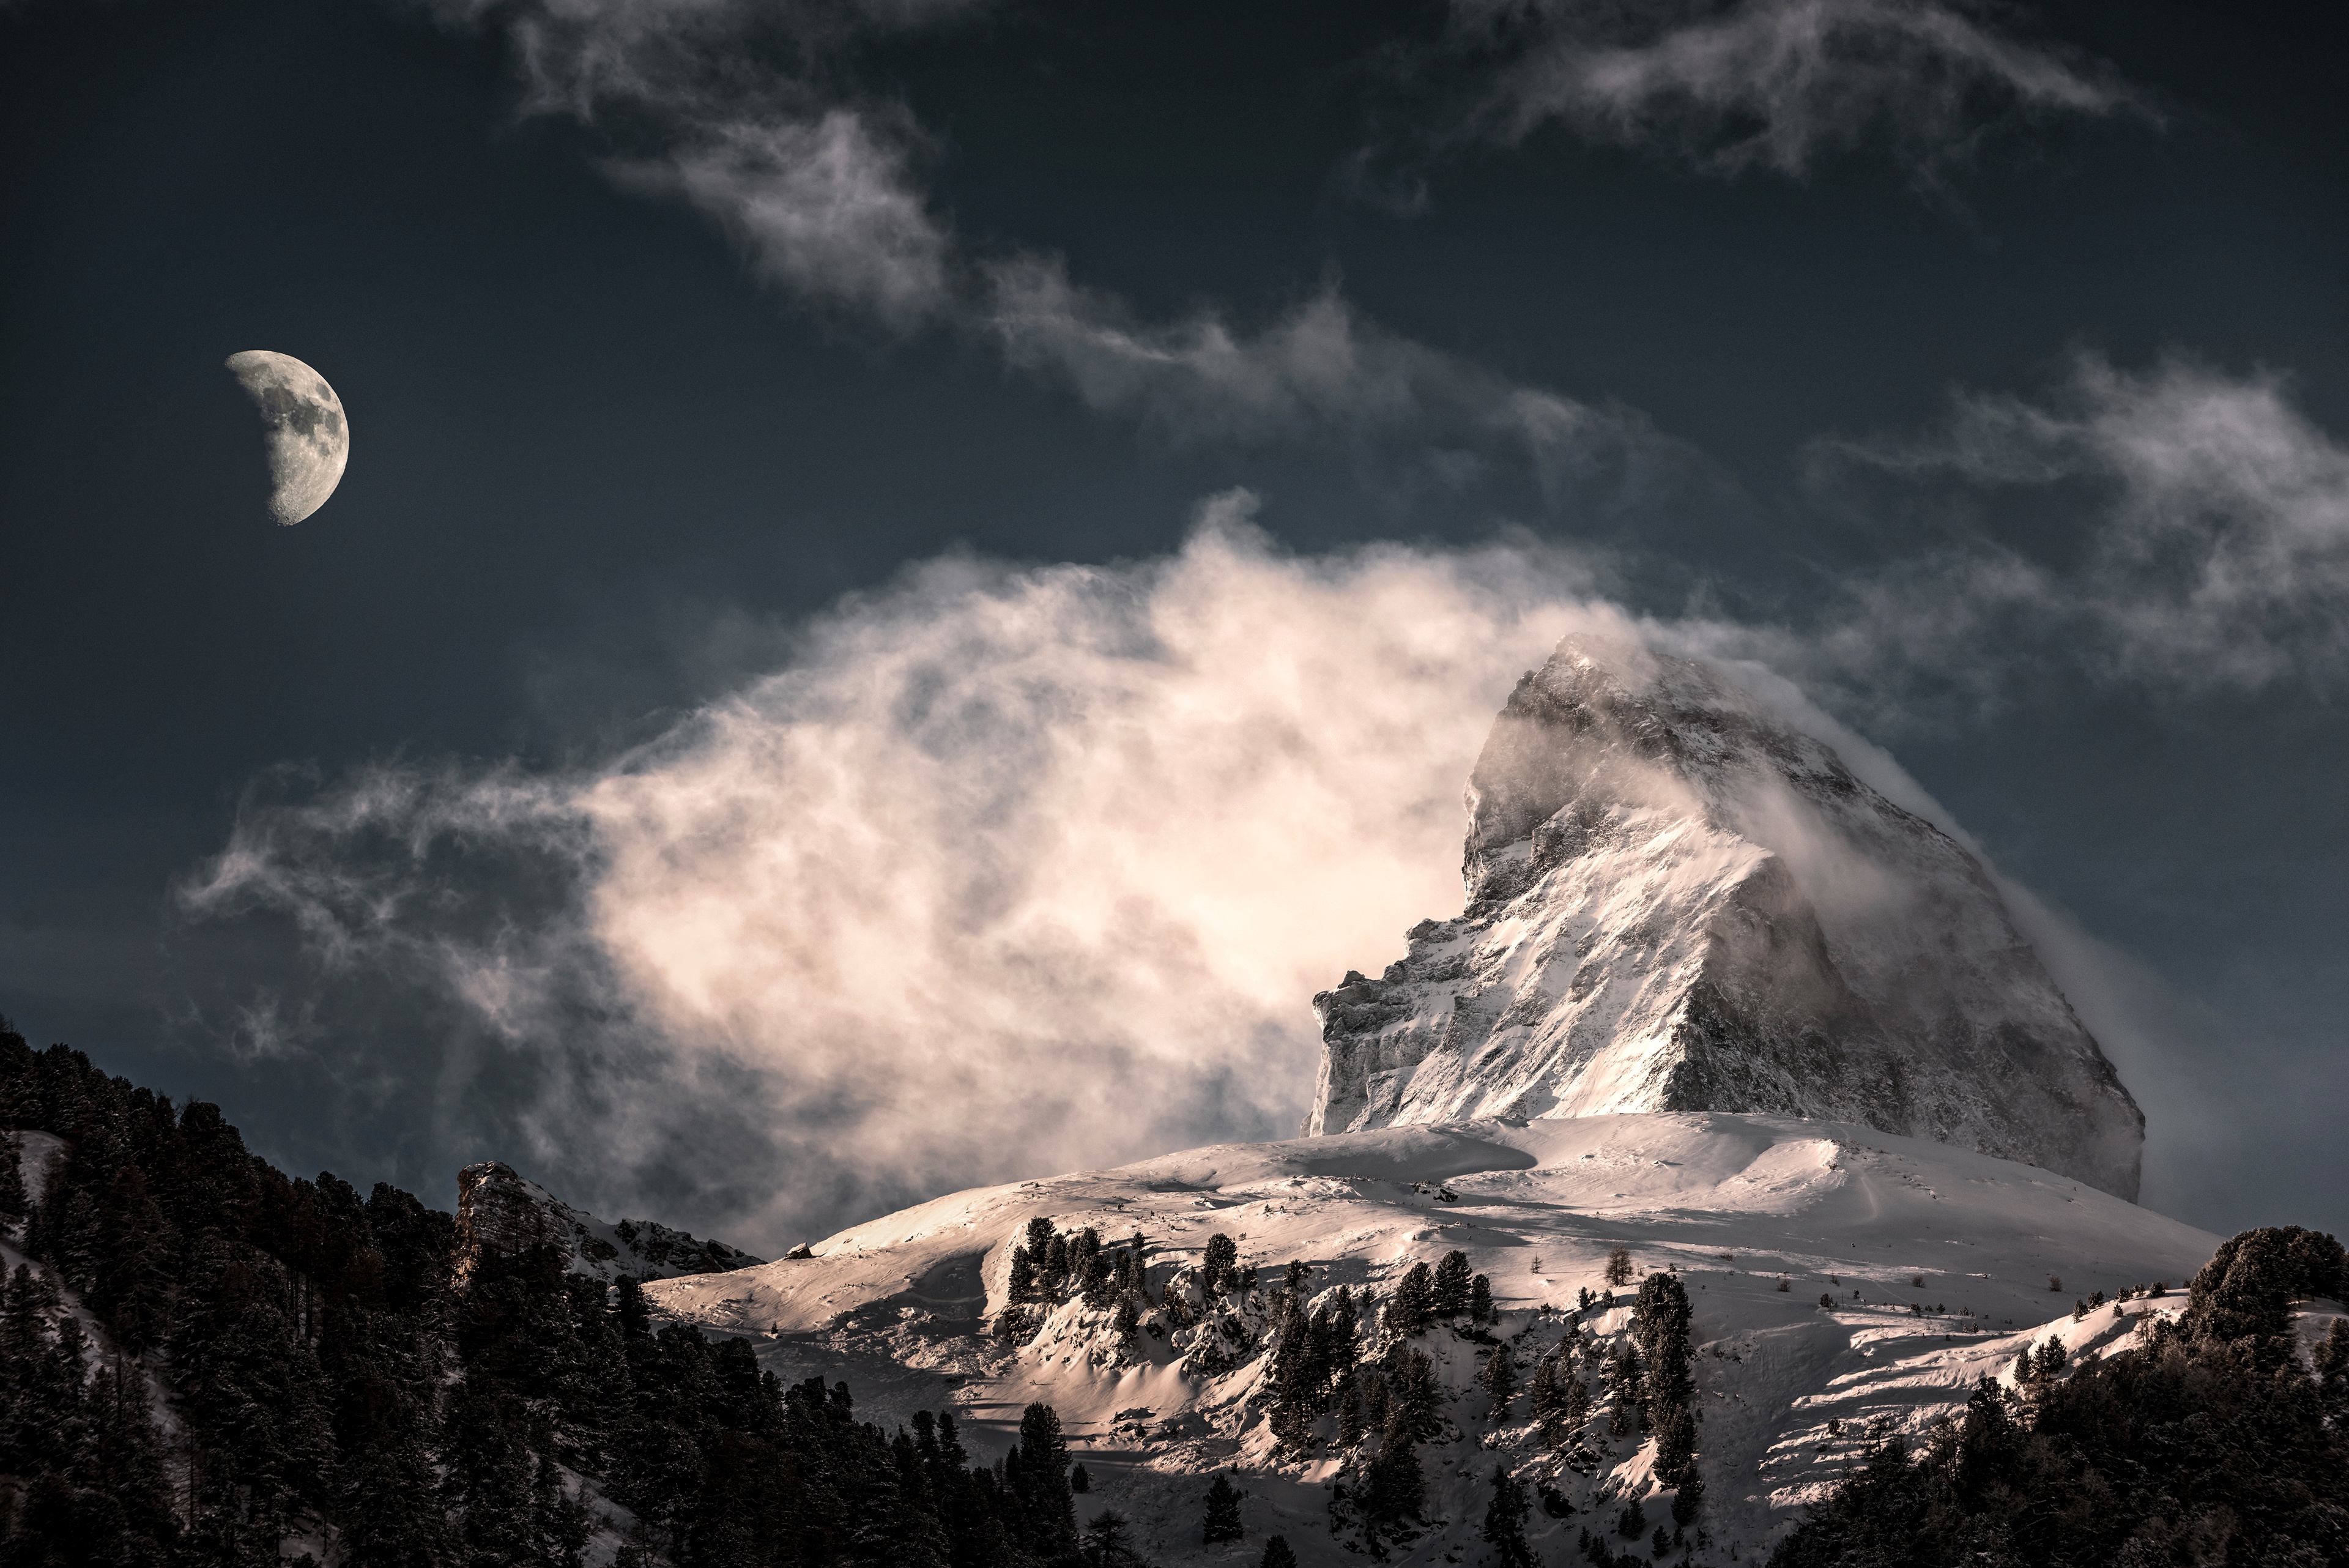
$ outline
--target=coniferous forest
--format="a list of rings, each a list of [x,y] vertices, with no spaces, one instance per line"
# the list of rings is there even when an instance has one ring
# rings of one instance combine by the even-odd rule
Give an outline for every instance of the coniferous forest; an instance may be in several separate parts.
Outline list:
[[[60,1139],[42,1182],[27,1182],[14,1139],[0,1140],[0,1218],[33,1261],[0,1279],[0,1568],[318,1563],[402,1568],[565,1568],[585,1563],[600,1518],[623,1537],[616,1567],[1141,1568],[1124,1520],[1106,1512],[1081,1532],[1071,1492],[1085,1490],[1050,1406],[1029,1406],[1015,1446],[994,1465],[974,1463],[949,1415],[917,1414],[905,1430],[859,1421],[848,1386],[780,1383],[741,1342],[654,1323],[641,1287],[571,1273],[562,1248],[464,1253],[454,1219],[389,1186],[290,1179],[251,1153],[214,1106],[175,1106],[58,1045],[38,1053],[0,1023],[0,1127]],[[1989,1380],[1917,1450],[1886,1440],[1775,1552],[1780,1568],[2349,1563],[2349,1319],[2311,1348],[2295,1339],[2291,1303],[2349,1291],[2341,1244],[2301,1229],[2260,1229],[2229,1241],[2194,1281],[2184,1312],[2090,1366],[2066,1366],[2056,1341],[2026,1355],[2014,1391]],[[1485,1321],[1491,1292],[1458,1251],[1405,1274],[1385,1313],[1392,1343],[1359,1367],[1354,1298],[1274,1314],[1267,1419],[1298,1446],[1335,1402],[1342,1441],[1381,1438],[1352,1501],[1374,1528],[1418,1518],[1424,1488],[1415,1446],[1444,1427],[1428,1363],[1410,1342],[1441,1316]],[[1653,1272],[1640,1287],[1633,1335],[1606,1369],[1615,1424],[1655,1432],[1655,1475],[1683,1526],[1702,1503],[1690,1414],[1691,1303],[1679,1280]],[[1019,1300],[1114,1285],[1139,1255],[1037,1226],[1012,1262]],[[1638,1568],[1683,1549],[1632,1500],[1619,1520],[1579,1531],[1577,1558]],[[1592,1411],[1582,1381],[1551,1357],[1536,1366],[1531,1407],[1547,1445],[1569,1455]],[[1499,1568],[1534,1568],[1526,1487],[1496,1468],[1481,1539]],[[1237,1496],[1220,1474],[1205,1497],[1205,1541],[1237,1539]],[[1478,1382],[1496,1420],[1517,1394],[1508,1356],[1495,1350]],[[1216,1237],[1208,1263],[1241,1285],[1228,1237]],[[1264,1561],[1294,1564],[1288,1542],[1272,1537]],[[1297,1263],[1281,1298],[1293,1303],[1308,1268]]]
[[[1920,1455],[1894,1439],[1878,1446],[1834,1498],[1773,1553],[1773,1568],[1952,1568],[1972,1564],[2074,1568],[2150,1568],[2156,1564],[2271,1564],[2278,1568],[2320,1568],[2349,1562],[2349,1319],[2337,1319],[2305,1363],[2290,1319],[2294,1298],[2341,1298],[2349,1285],[2338,1241],[2297,1228],[2261,1228],[2231,1238],[2194,1280],[2187,1310],[2176,1322],[2159,1321],[2131,1347],[2066,1375],[2061,1355],[2033,1356],[2015,1394],[1985,1378],[1958,1419],[1940,1422]]]
[[[452,1282],[453,1218],[382,1183],[365,1195],[330,1175],[295,1180],[250,1153],[214,1106],[175,1106],[59,1046],[37,1053],[0,1024],[0,1124],[67,1140],[38,1202],[31,1202],[13,1146],[0,1158],[0,1208],[97,1325],[90,1333],[46,1274],[18,1265],[0,1297],[0,1563],[34,1568],[277,1564],[285,1540],[367,1568],[565,1568],[582,1563],[594,1523],[583,1477],[635,1543],[621,1550],[620,1568],[658,1558],[699,1568],[887,1564],[892,1568],[1018,1568],[1084,1560],[1070,1492],[1067,1452],[1050,1407],[1030,1407],[1016,1447],[996,1466],[974,1465],[947,1415],[889,1433],[858,1419],[846,1385],[784,1385],[757,1367],[748,1345],[672,1325],[653,1330],[641,1290],[568,1273],[556,1250],[474,1259],[461,1292]]]

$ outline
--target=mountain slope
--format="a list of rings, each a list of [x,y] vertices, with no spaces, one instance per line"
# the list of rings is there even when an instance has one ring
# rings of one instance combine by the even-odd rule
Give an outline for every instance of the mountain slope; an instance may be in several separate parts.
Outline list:
[[[2127,1198],[2137,1193],[2144,1117],[2011,919],[1993,885],[1968,850],[1857,778],[1828,747],[1788,724],[1707,666],[1570,639],[1515,690],[1489,735],[1470,782],[1464,914],[1414,928],[1408,956],[1374,981],[1356,972],[1317,999],[1326,1046],[1308,1134],[1491,1116],[1548,1116],[1662,1110],[1756,1111],[1851,1121],[2043,1165]]]
[[[1120,1168],[957,1193],[839,1233],[805,1259],[648,1285],[657,1307],[710,1332],[743,1335],[778,1376],[845,1377],[881,1419],[949,1405],[978,1440],[1038,1399],[1054,1405],[1107,1505],[1135,1517],[1149,1552],[1175,1563],[1200,1559],[1197,1504],[1211,1469],[1240,1468],[1252,1542],[1278,1529],[1307,1560],[1335,1561],[1352,1524],[1334,1488],[1360,1484],[1325,1416],[1311,1456],[1283,1455],[1269,1423],[1268,1365],[1281,1267],[1306,1262],[1310,1307],[1341,1285],[1367,1299],[1365,1355],[1404,1272],[1456,1248],[1490,1280],[1500,1314],[1488,1334],[1512,1347],[1519,1381],[1580,1322],[1583,1366],[1597,1366],[1630,1330],[1626,1304],[1571,1314],[1580,1289],[1600,1292],[1609,1251],[1627,1247],[1637,1272],[1674,1271],[1694,1305],[1699,1456],[1713,1560],[1749,1559],[1824,1488],[1870,1430],[1918,1430],[2054,1324],[2084,1348],[2111,1343],[2168,1298],[2072,1320],[2075,1298],[2191,1276],[2217,1240],[2049,1171],[1866,1127],[1736,1114],[1656,1114],[1406,1127],[1266,1145],[1211,1147]],[[1431,1355],[1454,1436],[1426,1447],[1432,1524],[1413,1542],[1386,1543],[1405,1561],[1439,1562],[1474,1537],[1495,1462],[1549,1489],[1569,1515],[1536,1514],[1535,1544],[1544,1562],[1564,1562],[1579,1529],[1610,1520],[1617,1497],[1647,1485],[1655,1444],[1591,1423],[1587,1461],[1546,1446],[1521,1399],[1495,1424],[1469,1387],[1487,1345],[1442,1327],[1412,1343]],[[1016,1345],[981,1332],[1006,1320],[1014,1245],[1037,1215],[1061,1231],[1143,1237],[1144,1295],[1202,1303],[1203,1320],[1180,1328],[1161,1304],[1122,1336],[1110,1309],[1053,1305]],[[1197,1286],[1210,1236],[1234,1237],[1242,1264],[1267,1281],[1249,1301],[1206,1302]]]

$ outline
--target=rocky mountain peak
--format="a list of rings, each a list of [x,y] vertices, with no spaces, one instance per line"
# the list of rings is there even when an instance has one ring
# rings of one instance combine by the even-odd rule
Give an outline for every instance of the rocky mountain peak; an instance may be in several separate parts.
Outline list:
[[[1515,689],[1491,731],[1468,783],[1464,915],[1414,927],[1408,956],[1375,981],[1355,973],[1318,998],[1326,1049],[1309,1133],[1460,1119],[1675,1110],[1757,1111],[1854,1121],[2044,1165],[2128,1198],[2136,1193],[2144,1118],[2013,921],[1993,883],[1963,846],[1858,779],[1836,754],[1708,664],[1571,638]]]
[[[565,1256],[565,1270],[608,1281],[626,1273],[645,1281],[758,1266],[764,1261],[713,1240],[708,1241],[656,1222],[624,1220],[611,1223],[568,1205],[501,1161],[486,1161],[460,1171],[453,1274],[460,1287],[492,1257],[514,1257],[540,1248],[554,1248]]]

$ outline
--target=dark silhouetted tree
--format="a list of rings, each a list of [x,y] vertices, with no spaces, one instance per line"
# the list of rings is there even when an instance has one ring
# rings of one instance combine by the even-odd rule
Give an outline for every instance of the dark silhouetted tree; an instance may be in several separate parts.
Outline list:
[[[1245,1534],[1240,1516],[1240,1497],[1225,1474],[1217,1472],[1204,1501],[1203,1541],[1209,1544],[1241,1540]]]

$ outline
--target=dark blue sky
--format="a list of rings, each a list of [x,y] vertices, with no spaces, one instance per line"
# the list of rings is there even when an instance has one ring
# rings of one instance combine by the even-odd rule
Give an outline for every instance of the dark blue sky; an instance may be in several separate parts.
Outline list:
[[[1306,555],[1389,538],[1439,553],[1516,530],[1594,552],[1612,597],[1651,615],[1778,628],[1821,654],[1789,670],[1905,764],[2013,875],[2158,978],[2152,1201],[2221,1232],[2264,1220],[2349,1226],[2337,1147],[2349,960],[2349,741],[2341,628],[2349,613],[2349,104],[2336,86],[2349,26],[2311,6],[2065,5],[1962,16],[2103,97],[2036,108],[1977,62],[1920,59],[1915,87],[1816,103],[1748,95],[1716,115],[1683,97],[1619,132],[1569,105],[1514,137],[1492,130],[1535,65],[1774,8],[1661,5],[1594,41],[1564,7],[1526,6],[1502,34],[1466,37],[1476,5],[936,6],[922,26],[877,26],[854,5],[774,7],[733,30],[626,41],[651,63],[636,87],[594,85],[589,117],[533,111],[516,50],[535,12],[312,0],[21,5],[0,16],[0,1007],[39,1043],[66,1039],[141,1083],[216,1100],[275,1158],[446,1196],[456,1162],[512,1152],[534,1071],[448,1048],[446,1013],[392,972],[327,985],[284,907],[194,921],[172,895],[227,844],[243,799],[319,800],[362,763],[587,771],[784,659],[794,624],[944,551],[1028,563],[1136,561],[1176,549],[1202,496],[1245,484],[1279,545]],[[854,112],[944,259],[912,307],[874,303],[854,244],[819,254],[757,216],[789,158],[743,159],[740,134]],[[1365,415],[1350,392],[1297,413],[1103,359],[1104,323],[1170,343],[1211,311],[1257,344],[1314,299],[1344,299],[1361,340],[1413,364],[1409,409]],[[631,1154],[596,1195],[699,1226],[751,1225],[761,1180],[805,1179],[758,1128],[749,1066]],[[250,416],[219,362],[251,347],[300,356],[335,383],[355,435],[340,492],[299,528],[267,525]],[[1495,421],[1529,387],[1625,429],[1663,477],[1632,483],[1608,437],[1547,488]],[[2044,581],[1940,641],[1848,630],[1868,587],[1907,584],[1894,625],[1965,593],[1963,561],[2023,562]],[[1093,303],[1018,337],[999,269],[1051,254]],[[261,994],[315,1021],[298,1044],[257,1051],[223,1022]],[[1723,159],[1744,136],[1806,117],[1817,135],[1791,169]],[[2182,587],[2211,559],[2260,563],[2276,580],[2215,607]],[[573,898],[482,851],[510,914]],[[671,1147],[706,1134],[741,1157],[726,1179]],[[835,1217],[903,1192],[841,1179]],[[1859,464],[1822,456],[1836,436],[1874,441]],[[689,179],[715,146],[730,196]]]

